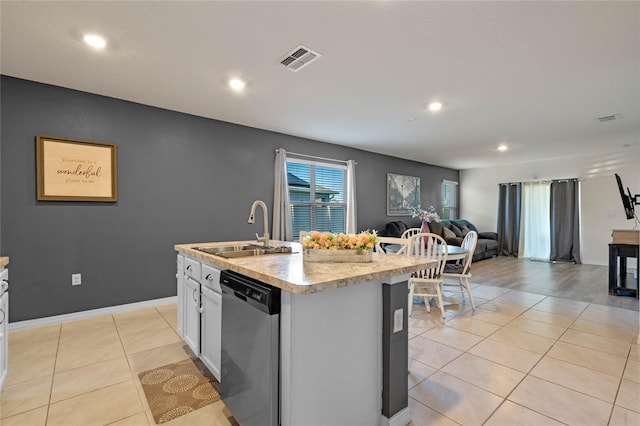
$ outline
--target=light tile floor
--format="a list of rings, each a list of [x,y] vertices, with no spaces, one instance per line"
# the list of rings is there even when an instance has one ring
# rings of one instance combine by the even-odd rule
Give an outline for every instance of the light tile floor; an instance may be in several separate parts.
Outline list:
[[[415,426],[449,424],[472,425],[640,425],[640,370],[638,336],[638,311],[628,310],[538,295],[500,287],[477,285],[472,289],[477,307],[475,312],[459,298],[460,304],[445,305],[446,319],[442,323],[439,310],[433,307],[428,314],[422,305],[414,305],[412,316],[409,320],[409,404]]]
[[[503,288],[478,285],[473,290],[477,307],[475,312],[465,303],[446,305],[446,321],[440,321],[437,307],[428,314],[423,306],[415,304],[409,323],[409,403],[414,425],[640,425],[640,349],[636,341],[638,334],[638,312],[544,296]],[[187,358],[191,355],[176,333],[176,305],[165,305],[49,326],[10,332],[10,355],[9,375],[2,393],[0,420],[1,426],[90,425],[138,426],[155,425],[137,377],[139,372]],[[229,425],[229,412],[221,401],[166,423],[170,425]]]
[[[54,325],[9,332],[9,374],[1,397],[0,426],[89,426],[93,425],[138,426],[155,425],[137,373],[188,358],[191,354],[177,334],[177,310],[175,304],[171,304]],[[186,425],[229,426],[230,413],[220,401],[167,423],[174,426]]]

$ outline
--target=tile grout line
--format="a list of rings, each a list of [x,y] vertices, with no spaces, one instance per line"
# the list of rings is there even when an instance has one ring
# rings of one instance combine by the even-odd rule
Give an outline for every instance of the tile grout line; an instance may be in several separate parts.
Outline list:
[[[592,303],[587,303],[586,305],[567,327],[563,327],[564,331],[557,338],[550,338],[546,336],[539,336],[551,339],[555,341],[541,356],[538,360],[525,374],[522,378],[505,397],[503,397],[483,388],[458,377],[454,375],[455,378],[470,385],[486,391],[503,399],[502,401],[483,423],[486,423],[508,399],[509,397],[515,390],[526,378],[530,376],[564,388],[598,400],[600,399],[596,397],[567,387],[532,375],[530,374],[535,368],[548,354],[555,345],[559,342],[561,337],[567,333],[575,323],[587,310]],[[506,327],[515,320],[522,317],[525,313],[532,309],[537,305],[551,296],[545,296],[545,297],[529,307],[506,323],[502,325],[495,331],[486,336],[478,336],[484,338],[465,350],[459,355],[452,359],[429,376],[413,386],[412,389],[419,385],[438,372],[441,372],[448,375],[443,369],[448,365],[453,362],[464,354],[468,353],[469,350],[490,338],[490,336],[498,332]],[[464,313],[457,313],[454,317],[418,335],[437,343],[443,343],[431,339],[422,335],[432,330],[442,326],[446,326],[446,322],[450,321],[450,320],[464,316]],[[619,387],[620,387],[629,358],[632,345],[630,345],[625,363],[625,366],[619,380]],[[611,410],[609,414],[609,421],[610,421],[617,398],[617,393],[616,396],[611,404]],[[538,414],[550,418],[554,419],[543,413],[541,413],[528,407],[524,407]],[[433,408],[421,403],[422,402],[415,400],[418,402],[432,410],[433,410],[444,416],[444,414],[439,412]],[[520,332],[538,336],[539,335],[518,329],[514,329]],[[474,334],[464,330],[457,330],[460,331],[465,332],[473,335]],[[493,301],[503,295],[488,300]],[[586,367],[575,364],[572,364],[585,369]],[[512,368],[498,363],[497,364],[507,368]],[[458,350],[460,349],[444,344],[447,346]],[[549,324],[540,321],[536,321],[545,324]],[[610,403],[607,401],[601,400],[606,403]],[[508,291],[502,295],[510,293]],[[589,368],[586,369],[596,371]],[[565,423],[559,420],[561,423]],[[476,306],[480,307],[481,305]]]
[[[522,378],[511,390],[507,395],[503,397],[483,388],[478,387],[494,395],[498,396],[503,399],[498,405],[489,415],[483,422],[483,425],[504,405],[506,401],[513,402],[513,401],[508,400],[509,397],[515,390],[530,374],[530,373],[535,367],[544,357],[546,355],[546,351],[535,364],[524,374]],[[482,340],[475,345],[472,346],[469,350],[488,339],[495,334],[506,327],[511,323],[528,311],[534,306],[547,298],[545,297],[509,321],[493,332],[488,335]],[[527,407],[523,407],[548,418],[552,418],[551,417]],[[494,363],[506,368],[509,368],[518,371],[508,366],[498,363]],[[464,381],[472,385],[474,384]],[[459,378],[457,379],[465,381],[464,380]],[[550,347],[547,352],[552,348]],[[486,361],[494,362],[490,360]],[[522,349],[521,347],[517,349]]]
[[[456,376],[443,371],[445,367],[461,357],[474,347],[485,341],[492,335],[498,332],[517,317],[516,317],[498,328],[498,329],[486,336],[477,336],[483,338],[480,341],[463,351],[457,356],[446,363],[439,368],[432,374],[421,381],[411,388],[415,388],[435,374],[439,372],[449,375],[469,385],[496,396],[502,399],[496,408],[483,422],[484,425],[504,403],[507,399],[507,397],[503,397],[483,388]],[[442,323],[420,334],[420,336],[433,342],[442,344],[459,351],[460,349],[441,343],[421,335],[439,327],[446,327],[445,323],[449,321],[462,316],[469,311],[468,310],[464,312],[456,314],[453,318],[448,319]],[[461,424],[435,409],[424,404],[417,400],[415,400],[419,403],[445,417],[446,418],[459,424]],[[476,306],[476,309],[485,304],[492,301],[501,296],[501,295],[491,299],[484,299],[488,301]],[[513,388],[517,387],[522,380],[527,377],[528,372],[519,383]],[[508,368],[512,368],[498,363],[495,364]],[[476,336],[474,333],[465,332]],[[463,330],[459,330],[457,331],[466,332]],[[503,293],[504,294],[509,293],[510,291]],[[476,310],[471,311],[476,312]]]
[[[499,408],[499,407],[503,405],[506,400],[512,403],[517,403],[508,399],[513,393],[529,376],[538,378],[535,376],[531,376],[531,373],[536,367],[544,358],[551,350],[555,344],[554,342],[547,350],[534,364],[525,374],[523,377],[512,389],[504,398],[502,403],[500,405],[487,419],[487,421],[492,417]],[[554,420],[564,424],[564,422],[526,406],[519,404],[518,405],[538,414],[543,416]],[[521,315],[527,312],[543,300],[546,300],[546,296],[545,299],[543,299],[521,314]],[[562,335],[555,339],[557,343],[557,341]],[[566,327],[565,332],[570,328]],[[520,318],[520,315],[517,317],[515,318]]]
[[[129,370],[130,375],[136,389],[136,393],[138,396],[138,400],[141,406],[143,414],[148,425],[147,410],[145,405],[146,399],[142,401],[142,396],[140,395],[140,391],[134,382],[139,379],[138,378],[133,369],[129,357],[129,355],[125,349],[123,340],[114,315],[112,313],[112,316],[116,330]],[[157,312],[157,308],[153,307],[155,308]],[[137,413],[133,415],[137,415]],[[119,419],[119,421],[123,419]]]
[[[45,418],[45,425],[48,424],[51,405],[51,401],[54,383],[55,377],[56,366],[57,366],[60,347],[62,336],[62,324],[60,322],[58,332],[58,339],[56,347],[56,352],[54,364],[52,374],[48,400]]]
[[[616,406],[616,403],[620,394],[621,386],[622,388],[622,383],[624,379],[624,375],[626,371],[627,366],[629,363],[629,359],[631,354],[631,350],[633,343],[632,343],[628,350],[627,357],[625,364],[622,370],[622,373],[619,380],[618,385],[610,413],[609,415],[608,424],[610,424],[612,416]],[[621,408],[625,408],[627,407],[623,407]]]

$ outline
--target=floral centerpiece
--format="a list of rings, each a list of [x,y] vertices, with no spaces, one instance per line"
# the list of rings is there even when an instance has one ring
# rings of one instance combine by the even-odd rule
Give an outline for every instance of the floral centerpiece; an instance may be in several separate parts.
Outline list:
[[[429,233],[431,232],[428,224],[431,222],[440,222],[440,218],[434,206],[430,206],[425,210],[421,209],[419,206],[417,207],[410,206],[411,214],[413,218],[419,218],[422,220],[421,233]]]
[[[301,242],[303,250],[303,258],[305,261],[318,262],[370,262],[372,259],[372,250],[376,243],[377,239],[377,235],[376,231],[365,231],[358,234],[343,234],[345,233],[334,234],[330,232],[320,232],[314,231],[304,237]]]
[[[434,222],[440,222],[440,218],[434,206],[430,206],[425,210],[421,209],[419,206],[417,207],[410,206],[411,214],[413,218],[419,218],[423,221],[425,221],[429,223],[433,221]]]

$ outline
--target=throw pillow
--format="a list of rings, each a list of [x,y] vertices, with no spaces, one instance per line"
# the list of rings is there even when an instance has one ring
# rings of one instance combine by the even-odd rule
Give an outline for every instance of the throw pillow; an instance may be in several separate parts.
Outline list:
[[[466,236],[470,230],[467,226],[463,226],[461,229],[463,237],[464,236]]]
[[[453,231],[446,227],[443,227],[444,236],[445,240],[449,238],[455,238],[456,236],[456,235]]]
[[[464,238],[458,237],[454,237],[450,238],[446,238],[445,240],[448,245],[461,246],[463,239]]]
[[[435,222],[430,222],[429,225],[430,232],[443,236],[443,227],[441,223]]]
[[[463,234],[461,230],[456,225],[452,224],[451,225],[451,229],[454,233],[456,237],[463,237]]]

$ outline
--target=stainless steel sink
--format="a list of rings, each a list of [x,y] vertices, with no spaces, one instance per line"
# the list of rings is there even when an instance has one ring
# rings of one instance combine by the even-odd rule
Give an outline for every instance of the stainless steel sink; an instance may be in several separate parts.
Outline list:
[[[291,247],[266,247],[259,245],[247,244],[249,245],[217,246],[219,247],[197,247],[194,249],[210,254],[220,256],[226,258],[237,258],[257,256],[272,254],[288,254],[292,253]]]

